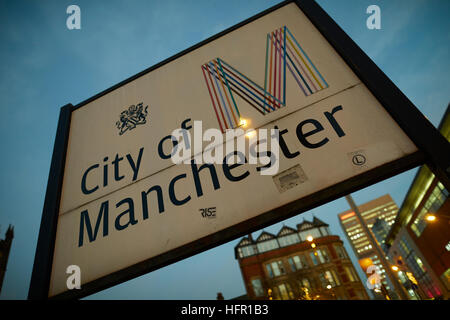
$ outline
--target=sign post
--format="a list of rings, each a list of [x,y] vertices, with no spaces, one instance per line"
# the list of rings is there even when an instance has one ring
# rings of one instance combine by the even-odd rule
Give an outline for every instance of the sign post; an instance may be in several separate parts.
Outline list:
[[[426,163],[449,189],[450,145],[400,91],[313,0],[283,2],[146,70],[75,106],[67,105],[61,109],[29,294],[29,299],[63,299],[83,297],[186,258],[328,202],[422,164]],[[253,147],[269,140],[279,148],[255,154],[270,160],[265,166],[247,161],[253,153],[251,147],[242,154],[244,162],[231,164],[227,158],[236,155],[224,147],[236,138],[228,136],[229,130],[243,128],[247,123],[257,130],[271,133],[263,138],[258,134]],[[81,269],[81,289],[68,290],[66,269],[73,264]],[[206,156],[223,147],[226,151],[217,162],[208,162]],[[174,155],[183,145],[188,152],[181,163],[174,163]],[[183,129],[183,140],[173,140],[173,134],[179,128]],[[272,175],[262,174],[267,167],[275,171]],[[215,139],[212,145],[210,132],[217,132]],[[236,139],[245,137],[242,130]]]

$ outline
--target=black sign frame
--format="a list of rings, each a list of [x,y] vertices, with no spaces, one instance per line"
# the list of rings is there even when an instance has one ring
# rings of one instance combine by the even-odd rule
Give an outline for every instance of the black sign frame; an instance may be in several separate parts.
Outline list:
[[[97,292],[163,267],[220,245],[329,202],[423,164],[428,166],[449,191],[450,189],[450,144],[413,104],[357,45],[314,0],[288,0],[272,7],[167,59],[76,105],[68,104],[61,108],[53,152],[45,199],[28,298],[34,300],[44,300],[48,298],[60,202],[71,117],[73,111],[106,94],[214,40],[288,4],[295,3],[371,92],[404,132],[418,148],[416,152],[356,176],[270,211],[261,214],[255,217],[162,254],[82,285],[81,289],[69,290],[55,296],[51,299],[77,299]]]

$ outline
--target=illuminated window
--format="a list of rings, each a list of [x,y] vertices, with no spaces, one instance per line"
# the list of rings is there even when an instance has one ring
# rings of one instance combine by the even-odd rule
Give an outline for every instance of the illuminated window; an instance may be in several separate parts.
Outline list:
[[[297,243],[301,242],[300,241],[298,234],[288,234],[290,235],[283,236],[279,238],[278,237],[279,242],[282,247],[290,245]]]
[[[330,260],[327,252],[326,249],[319,249],[317,250],[318,256],[320,263],[325,263],[330,261],[328,260]]]
[[[289,300],[290,298],[293,299],[294,297],[292,290],[289,284],[286,283],[285,285],[284,283],[279,285],[278,286],[278,287],[280,294],[282,300]]]
[[[439,181],[438,183],[427,200],[423,207],[411,226],[412,231],[414,232],[417,237],[420,237],[423,231],[427,225],[427,222],[425,218],[426,214],[433,212],[433,213],[437,212],[448,197],[449,193]]]
[[[247,245],[249,246],[245,246],[238,248],[239,256],[242,258],[250,256],[256,254],[256,248],[253,246],[255,245]]]
[[[408,256],[411,251],[411,247],[410,247],[408,242],[405,236],[403,236],[399,242],[401,252],[402,250],[403,256]]]
[[[319,238],[322,236],[319,231],[319,229],[315,228],[314,229],[306,230],[299,233],[301,241],[306,241],[308,236],[312,236],[314,238]]]
[[[310,252],[310,256],[312,261],[314,265],[318,265],[319,264],[318,261],[316,254],[317,256],[317,252],[313,251],[315,252]]]
[[[254,293],[256,297],[260,297],[264,295],[264,292],[261,281],[260,279],[253,279],[251,282]]]
[[[270,240],[264,241],[257,244],[258,251],[262,253],[263,252],[269,251],[275,249],[279,247],[278,243],[276,239],[272,239]]]
[[[442,281],[445,285],[448,291],[449,289],[450,291],[450,268],[448,269],[441,275],[441,279]]]
[[[289,297],[292,299],[294,299],[294,294],[290,285],[288,284],[290,283],[286,283],[286,286],[288,290]]]
[[[306,278],[304,278],[299,281],[298,281],[300,288],[306,288],[310,290],[311,289],[311,285],[310,281]]]
[[[422,261],[419,257],[415,256],[415,261],[416,259],[417,264],[421,270],[422,272],[426,272],[426,270]]]
[[[274,274],[270,265],[271,264],[267,264],[266,267],[267,272],[269,277],[272,278],[274,277]]]
[[[398,273],[397,273],[401,283],[406,283],[408,281],[407,277],[402,271],[398,271]]]
[[[295,262],[294,262],[292,257],[290,258],[288,258],[288,262],[290,266],[292,272],[294,272],[298,269],[295,264]]]
[[[332,272],[328,270],[318,275],[321,282],[323,288],[327,288],[328,285],[331,285],[331,287],[335,287],[340,284],[339,280],[334,270]],[[334,276],[333,274],[334,272]]]
[[[357,281],[357,277],[355,273],[355,272],[352,267],[346,266],[345,265],[344,269],[350,281],[353,282]]]
[[[282,261],[276,261],[266,265],[266,267],[269,277],[271,278],[279,276],[283,274],[285,274],[285,270]]]
[[[399,250],[401,254],[405,259],[406,264],[419,284],[424,293],[430,298],[436,297],[441,295],[439,288],[434,282],[431,278],[426,269],[423,262],[417,255],[414,250],[410,247],[408,241],[404,235],[399,242]]]
[[[415,298],[415,294],[413,290],[412,289],[408,289],[408,293],[411,298]]]
[[[288,258],[289,266],[290,264],[291,269],[293,272],[301,269],[304,268],[308,267],[305,257],[302,255],[298,256],[296,256]]]
[[[331,270],[331,272],[335,281],[338,286],[341,284],[340,281],[339,277],[338,276],[334,270]]]

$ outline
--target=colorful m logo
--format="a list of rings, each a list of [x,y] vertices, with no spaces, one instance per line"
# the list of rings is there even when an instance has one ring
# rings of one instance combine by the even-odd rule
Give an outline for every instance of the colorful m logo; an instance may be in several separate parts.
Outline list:
[[[239,127],[240,123],[240,113],[233,94],[238,95],[263,115],[270,113],[286,105],[286,70],[292,75],[302,92],[307,96],[328,87],[327,83],[298,42],[286,26],[267,34],[264,88],[220,58],[214,59],[202,66],[202,70],[216,116],[220,127],[223,133],[227,129]]]

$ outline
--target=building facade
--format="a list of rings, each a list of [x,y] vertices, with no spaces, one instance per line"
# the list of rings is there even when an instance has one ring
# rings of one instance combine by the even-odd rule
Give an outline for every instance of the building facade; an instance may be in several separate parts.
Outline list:
[[[374,235],[376,240],[377,240],[381,247],[383,251],[383,252],[387,253],[387,245],[385,244],[385,240],[390,230],[390,226],[386,220],[378,218],[377,218],[372,226],[371,230]]]
[[[378,256],[375,250],[375,243],[372,242],[364,230],[356,216],[352,210],[348,210],[338,214],[339,221],[343,230],[346,235],[363,271],[367,274],[367,268],[372,265],[377,266],[380,273],[381,281],[383,288],[389,292],[393,292],[393,287],[386,275],[386,268],[390,267],[383,264],[381,259]],[[394,222],[398,212],[398,207],[389,194],[387,194],[368,202],[358,206],[358,209],[367,227],[374,232],[375,240],[385,228],[390,228]],[[382,241],[380,245],[383,249]],[[400,296],[397,292],[395,296]],[[385,294],[380,294],[380,296],[385,296]]]
[[[402,274],[410,273],[405,282],[410,291],[414,289],[421,299],[450,299],[450,209],[449,192],[425,164],[418,171],[410,187],[396,219],[385,241],[389,248],[388,254],[391,260],[395,262]],[[440,133],[450,141],[450,104],[439,126]]]
[[[305,221],[297,225],[296,229],[284,225],[276,235],[263,231],[255,241],[251,235],[242,239],[235,248],[235,256],[239,263],[248,297],[250,299],[312,300],[365,299],[369,298],[351,262],[340,238],[335,235],[331,235],[327,224],[315,217],[312,221]]]

